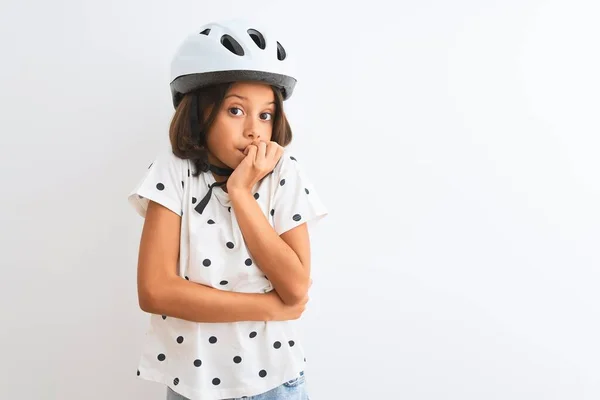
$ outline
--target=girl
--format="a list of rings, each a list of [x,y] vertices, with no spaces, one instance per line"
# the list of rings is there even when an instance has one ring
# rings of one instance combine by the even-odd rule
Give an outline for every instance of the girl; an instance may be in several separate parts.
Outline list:
[[[291,97],[296,81],[290,72],[287,49],[265,30],[239,22],[206,24],[180,44],[172,63],[171,93],[175,112],[170,127],[170,147],[160,152],[128,198],[130,203],[145,220],[141,236],[138,265],[138,296],[141,309],[151,314],[137,373],[139,377],[167,385],[167,400],[252,398],[257,400],[308,399],[304,374],[306,359],[293,324],[303,314],[310,284],[310,245],[307,222],[315,223],[328,213],[297,158],[286,147],[293,137],[283,109],[283,101]]]

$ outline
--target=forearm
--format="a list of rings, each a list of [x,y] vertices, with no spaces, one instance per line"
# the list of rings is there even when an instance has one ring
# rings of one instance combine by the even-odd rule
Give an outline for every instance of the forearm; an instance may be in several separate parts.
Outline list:
[[[174,277],[165,282],[161,283],[160,287],[151,294],[139,294],[141,309],[152,314],[166,315],[194,322],[227,322],[250,321],[266,321],[271,319],[270,311],[264,294],[242,293],[225,291],[199,284],[178,277]]]
[[[237,221],[247,246],[249,250],[259,267],[265,274],[285,304],[291,305],[301,300],[308,289],[310,277],[308,272],[293,249],[281,238],[269,223],[250,191],[241,189],[228,192],[236,214]]]

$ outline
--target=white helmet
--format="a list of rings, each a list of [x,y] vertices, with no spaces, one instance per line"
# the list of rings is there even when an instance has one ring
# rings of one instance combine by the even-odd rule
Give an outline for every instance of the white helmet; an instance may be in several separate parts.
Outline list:
[[[195,33],[188,36],[178,48],[171,63],[171,89],[173,105],[176,108],[184,94],[199,88],[218,83],[248,80],[265,82],[281,89],[284,101],[291,96],[297,80],[294,76],[288,52],[283,46],[267,29],[237,19],[225,22],[215,22],[204,25]]]

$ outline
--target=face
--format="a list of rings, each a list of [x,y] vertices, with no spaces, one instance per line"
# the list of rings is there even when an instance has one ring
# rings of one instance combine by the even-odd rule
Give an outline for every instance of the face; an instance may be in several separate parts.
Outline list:
[[[256,141],[270,141],[271,139],[276,108],[275,97],[272,88],[266,84],[255,82],[239,82],[232,85],[226,95],[222,105],[211,127],[207,133],[208,160],[211,164],[222,167],[236,168],[245,156],[243,152],[247,146]]]

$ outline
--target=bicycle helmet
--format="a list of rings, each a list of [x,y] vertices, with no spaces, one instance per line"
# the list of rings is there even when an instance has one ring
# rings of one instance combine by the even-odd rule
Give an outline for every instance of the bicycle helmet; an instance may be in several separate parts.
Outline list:
[[[170,85],[173,104],[176,109],[184,94],[197,89],[214,84],[242,80],[261,81],[280,88],[285,101],[291,96],[297,81],[294,76],[292,62],[286,49],[268,29],[242,20],[230,20],[221,22],[212,22],[200,27],[197,32],[191,34],[179,45],[171,62],[171,81]]]

